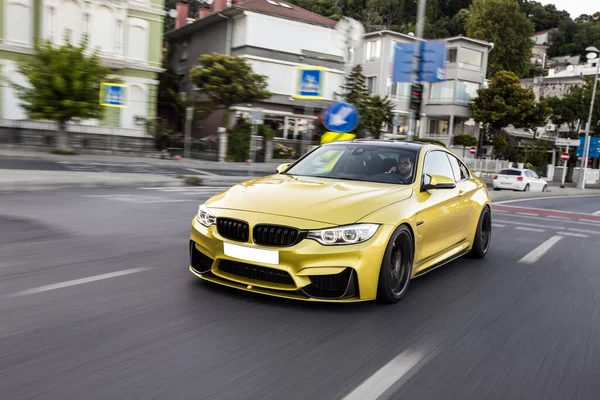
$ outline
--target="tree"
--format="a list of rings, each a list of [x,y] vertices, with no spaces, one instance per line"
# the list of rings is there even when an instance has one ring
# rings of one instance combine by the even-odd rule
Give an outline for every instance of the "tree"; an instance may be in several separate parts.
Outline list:
[[[267,90],[267,77],[253,72],[251,65],[242,57],[214,53],[210,55],[202,55],[199,60],[201,65],[193,67],[190,72],[190,77],[192,81],[198,88],[201,94],[205,95],[209,104],[223,108],[225,112],[224,124],[227,129],[229,125],[229,108],[235,104],[244,103],[252,103],[270,98],[273,94]]]
[[[522,87],[518,78],[514,73],[506,71],[500,71],[492,77],[488,88],[479,89],[477,98],[471,104],[474,120],[487,125],[495,135],[505,127],[512,125],[516,128],[526,128],[533,129],[545,125],[551,111],[544,99],[536,103],[534,91]]]
[[[522,76],[526,71],[532,55],[533,42],[530,37],[534,35],[534,25],[520,9],[517,0],[473,0],[470,10],[470,14],[467,24],[467,35],[473,38],[487,41],[496,44],[489,56],[488,76],[492,76],[501,69],[515,72],[518,76]]]
[[[11,82],[21,100],[29,118],[34,119],[50,120],[58,122],[57,147],[62,150],[70,149],[68,134],[66,130],[66,123],[74,119],[94,119],[103,117],[104,108],[99,103],[100,83],[105,82],[115,82],[116,80],[107,78],[112,71],[102,65],[97,50],[88,56],[88,40],[87,35],[83,37],[79,47],[72,44],[70,32],[65,33],[65,46],[54,47],[50,41],[35,44],[33,57],[25,59],[18,64],[18,72],[27,78],[29,86],[22,86]]]
[[[586,118],[584,101],[583,96],[583,90],[576,88],[562,98],[554,97],[548,99],[548,105],[552,110],[550,117],[553,123],[557,125],[557,128],[566,124],[570,132],[570,136],[576,136],[582,121]]]
[[[179,79],[169,63],[170,56],[168,53],[163,55],[163,65],[164,71],[159,74],[159,81],[157,99],[157,116],[165,121],[170,128],[181,131],[180,127],[185,113],[185,109],[188,104],[179,93]]]
[[[476,137],[469,135],[465,134],[463,135],[455,135],[453,138],[453,144],[456,146],[463,146],[463,157],[465,156],[466,148],[467,147],[473,147],[478,145],[478,140]]]
[[[345,82],[342,86],[342,91],[341,95],[345,102],[347,102],[355,106],[360,116],[358,125],[355,130],[357,136],[362,137],[365,131],[369,126],[368,122],[368,117],[370,109],[370,99],[366,84],[366,78],[363,74],[362,65],[358,64],[353,67]]]
[[[369,97],[369,101],[368,122],[370,134],[376,139],[379,139],[383,123],[387,123],[388,127],[392,125],[394,114],[393,115],[394,106],[391,100],[387,96],[383,98],[377,95]]]

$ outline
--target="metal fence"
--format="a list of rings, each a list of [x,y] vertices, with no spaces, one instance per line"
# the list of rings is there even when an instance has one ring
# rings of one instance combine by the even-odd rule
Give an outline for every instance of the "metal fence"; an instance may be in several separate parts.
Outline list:
[[[146,130],[75,124],[69,123],[66,128],[69,135],[69,144],[74,149],[81,149],[104,152],[136,152],[141,153],[154,152],[154,139],[146,134]],[[0,144],[13,145],[24,147],[55,147],[56,135],[58,129],[58,123],[47,121],[13,120],[0,120]]]

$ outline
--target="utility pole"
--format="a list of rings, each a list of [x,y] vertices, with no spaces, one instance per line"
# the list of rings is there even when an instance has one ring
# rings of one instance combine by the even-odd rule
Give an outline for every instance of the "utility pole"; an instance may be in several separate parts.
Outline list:
[[[421,47],[422,45],[421,40],[423,36],[424,20],[426,5],[426,0],[419,0],[417,12],[416,31],[416,39],[414,56],[413,61],[413,67],[411,92],[416,94],[418,91],[421,97],[423,89],[421,82],[421,76],[420,72],[421,68]],[[416,107],[411,106],[410,111],[410,115],[408,136],[408,140],[413,140],[416,135],[416,121],[420,115],[420,99],[418,109],[415,109]]]
[[[594,83],[591,102],[588,119],[586,126],[586,131],[585,135],[583,152],[582,157],[582,164],[580,170],[579,185],[578,185],[580,189],[585,189],[585,184],[587,169],[588,158],[590,143],[590,130],[592,121],[592,117],[593,113],[598,80],[600,72],[600,59],[597,62],[597,68],[596,72],[594,76]],[[595,54],[597,59],[600,54],[597,48],[593,47],[589,47],[585,50]]]

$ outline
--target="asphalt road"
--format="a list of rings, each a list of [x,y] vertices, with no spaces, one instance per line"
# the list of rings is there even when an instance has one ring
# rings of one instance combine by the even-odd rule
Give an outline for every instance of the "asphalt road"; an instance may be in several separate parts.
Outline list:
[[[269,173],[254,170],[250,167],[245,169],[225,169],[203,168],[200,172],[198,169],[179,166],[156,166],[148,163],[140,162],[124,164],[120,163],[94,162],[70,161],[58,161],[26,158],[0,157],[0,170],[7,169],[57,171],[73,171],[123,173],[143,173],[172,176],[181,175],[194,175],[200,173],[204,173],[228,176],[264,176]]]
[[[564,218],[560,220],[505,211],[494,213],[493,245],[487,258],[480,261],[461,259],[413,281],[404,300],[396,305],[364,304],[310,304],[238,292],[197,280],[188,272],[187,243],[190,223],[199,204],[219,188],[173,188],[163,189],[91,190],[75,192],[0,194],[0,399],[353,399],[396,398],[425,399],[597,399],[600,388],[600,262],[600,223]],[[600,197],[563,198],[563,206],[576,211],[600,209]],[[518,203],[519,207],[561,207],[559,200],[540,200]]]

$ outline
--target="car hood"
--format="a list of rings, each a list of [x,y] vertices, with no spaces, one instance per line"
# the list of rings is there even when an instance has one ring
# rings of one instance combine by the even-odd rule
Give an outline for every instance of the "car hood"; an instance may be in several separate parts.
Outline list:
[[[411,196],[413,187],[398,185],[356,181],[306,177],[296,177],[288,175],[272,175],[238,184],[208,200],[206,205],[211,208],[238,210],[290,217],[337,225],[352,223],[373,212],[393,203],[401,201]]]

